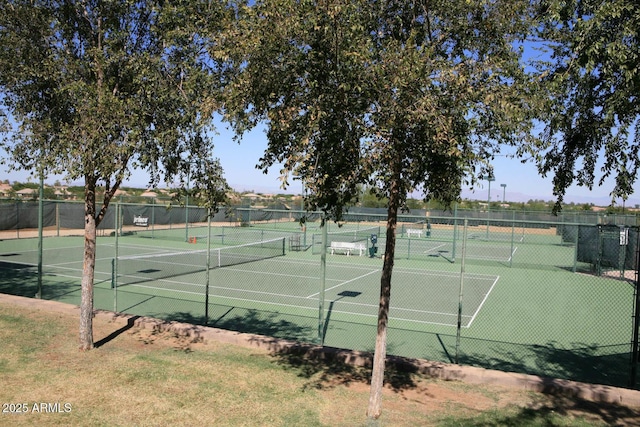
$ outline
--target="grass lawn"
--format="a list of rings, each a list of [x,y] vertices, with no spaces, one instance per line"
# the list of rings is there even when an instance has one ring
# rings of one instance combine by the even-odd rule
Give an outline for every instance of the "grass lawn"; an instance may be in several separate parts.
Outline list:
[[[100,346],[92,351],[82,352],[77,349],[78,319],[73,315],[0,303],[0,425],[23,426],[83,425],[91,426],[364,426],[369,387],[367,370],[338,364],[329,365],[289,355],[274,355],[259,349],[251,349],[128,325],[124,319],[99,316],[94,319],[94,336]],[[571,400],[496,386],[478,386],[455,381],[444,381],[390,372],[384,397],[381,424],[387,426],[572,426],[639,425],[640,409]]]

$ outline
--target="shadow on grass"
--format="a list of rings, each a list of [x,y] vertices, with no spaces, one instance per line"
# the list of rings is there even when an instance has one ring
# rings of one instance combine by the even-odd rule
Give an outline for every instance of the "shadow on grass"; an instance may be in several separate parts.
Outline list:
[[[106,344],[116,338],[120,335],[128,330],[132,329],[135,325],[136,320],[140,319],[141,316],[133,316],[127,319],[127,324],[121,328],[113,332],[107,336],[98,341],[94,343],[94,348],[98,348]]]
[[[277,364],[295,372],[298,376],[307,380],[304,388],[311,389],[326,389],[341,385],[348,385],[352,383],[369,383],[371,375],[371,357],[367,354],[363,354],[357,363],[351,363],[347,360],[349,356],[337,349],[308,347],[303,345],[273,353]],[[418,369],[410,364],[398,363],[386,363],[384,383],[397,392],[418,387],[414,376],[419,374]]]

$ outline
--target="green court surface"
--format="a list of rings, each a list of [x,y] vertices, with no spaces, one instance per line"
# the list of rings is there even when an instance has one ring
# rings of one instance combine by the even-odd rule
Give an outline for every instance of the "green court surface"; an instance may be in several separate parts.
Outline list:
[[[393,275],[388,342],[389,354],[451,362],[623,386],[628,374],[633,305],[633,284],[617,275],[600,276],[576,272],[575,247],[562,244],[556,236],[529,238],[521,233],[519,238],[484,240],[482,234],[454,241],[434,232],[430,237],[398,237]],[[215,227],[207,244],[207,229],[146,230],[117,237],[104,235],[98,238],[95,283],[95,308],[201,324],[357,350],[373,350],[375,341],[384,238],[378,239],[378,253],[372,258],[368,249],[363,256],[327,253],[325,271],[320,256],[311,249],[315,229],[302,234],[298,226],[276,230],[256,227]],[[43,239],[42,297],[79,305],[82,270],[83,239],[79,237],[50,237]],[[37,291],[38,239],[0,239],[0,292],[33,297]],[[268,259],[251,260],[208,270],[201,260],[208,248],[238,248],[245,243],[283,237],[284,255],[269,253]],[[185,265],[198,258],[196,270],[184,269]],[[293,240],[309,242],[291,251]]]

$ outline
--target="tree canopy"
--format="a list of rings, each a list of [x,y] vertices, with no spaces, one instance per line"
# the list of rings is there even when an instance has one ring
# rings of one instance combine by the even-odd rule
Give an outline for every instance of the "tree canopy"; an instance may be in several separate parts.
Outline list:
[[[547,115],[544,119],[546,127],[543,135],[547,148],[540,153],[539,165],[540,173],[553,175],[554,193],[557,197],[556,211],[560,207],[568,187],[573,183],[590,188],[595,184],[600,185],[609,177],[614,178],[615,185],[611,192],[612,199],[621,198],[625,199],[632,193],[640,164],[639,156],[640,142],[640,104],[638,96],[640,88],[640,5],[635,0],[613,0],[609,1],[583,0],[560,1],[548,0],[541,3],[541,14],[545,19],[536,41],[547,49],[538,66],[548,92],[550,104]],[[604,160],[598,171],[599,160]]]
[[[511,0],[472,1],[411,1],[321,0],[317,1],[263,0],[239,9],[242,16],[233,30],[235,36],[223,56],[234,59],[236,68],[227,90],[226,114],[240,134],[262,120],[268,124],[268,146],[259,166],[265,170],[280,162],[285,186],[291,176],[299,176],[305,182],[307,209],[322,209],[329,219],[340,220],[346,207],[359,197],[360,184],[367,184],[378,196],[388,199],[388,215],[370,406],[368,412],[371,420],[380,416],[380,396],[386,351],[386,335],[398,211],[406,206],[407,196],[412,190],[422,190],[426,197],[450,203],[458,200],[463,180],[473,183],[491,168],[489,162],[502,144],[534,144],[531,128],[536,108],[535,85],[521,63],[521,51],[515,47],[531,33],[533,12],[529,1]]]
[[[3,1],[3,15],[0,20],[0,84],[4,108],[21,127],[5,145],[20,168],[66,174],[71,179],[101,180],[112,190],[135,168],[148,169],[151,184],[186,171],[185,160],[211,158],[211,145],[207,135],[216,87],[215,80],[209,79],[210,62],[200,32],[221,12],[197,1],[183,2],[173,7],[162,2],[106,1],[72,2],[26,1]]]
[[[216,98],[215,62],[207,56],[208,39],[203,35],[215,32],[215,24],[223,21],[224,10],[218,2],[206,3],[194,0],[172,3],[157,1],[57,1],[3,0],[0,17],[0,87],[3,112],[20,126],[3,144],[17,166],[41,174],[62,173],[72,180],[82,179],[85,189],[85,258],[83,276],[80,339],[82,349],[93,347],[91,327],[95,249],[95,228],[104,216],[111,199],[132,168],[147,169],[152,184],[158,183],[162,176],[192,177],[196,190],[206,191],[208,204],[214,207],[223,196],[226,188],[218,162],[212,156],[213,145],[208,132]],[[96,204],[96,186],[99,181],[105,185],[104,199],[101,204]]]
[[[526,99],[531,89],[518,61],[519,53],[512,44],[527,37],[529,16],[522,10],[529,2],[381,2],[311,1],[297,2],[281,0],[258,2],[246,11],[253,18],[236,29],[239,42],[249,54],[238,61],[242,66],[229,88],[232,95],[227,107],[241,132],[264,119],[268,125],[268,148],[259,165],[264,169],[283,162],[283,182],[292,176],[302,176],[309,191],[309,208],[325,209],[335,218],[340,218],[340,209],[359,196],[357,184],[365,183],[383,195],[388,192],[394,157],[400,155],[402,174],[401,202],[410,190],[422,189],[427,197],[449,202],[457,200],[463,178],[472,183],[502,143],[517,145],[530,139],[528,114],[531,106]]]

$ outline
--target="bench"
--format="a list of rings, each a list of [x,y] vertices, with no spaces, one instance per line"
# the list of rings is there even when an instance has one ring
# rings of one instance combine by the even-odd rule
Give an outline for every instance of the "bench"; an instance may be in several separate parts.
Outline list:
[[[348,256],[353,252],[358,251],[361,257],[365,251],[365,245],[361,243],[347,242],[335,242],[331,242],[330,248],[332,256],[336,251],[344,253]]]
[[[408,237],[411,238],[413,234],[419,238],[422,237],[423,230],[419,229],[407,229],[406,232]]]

